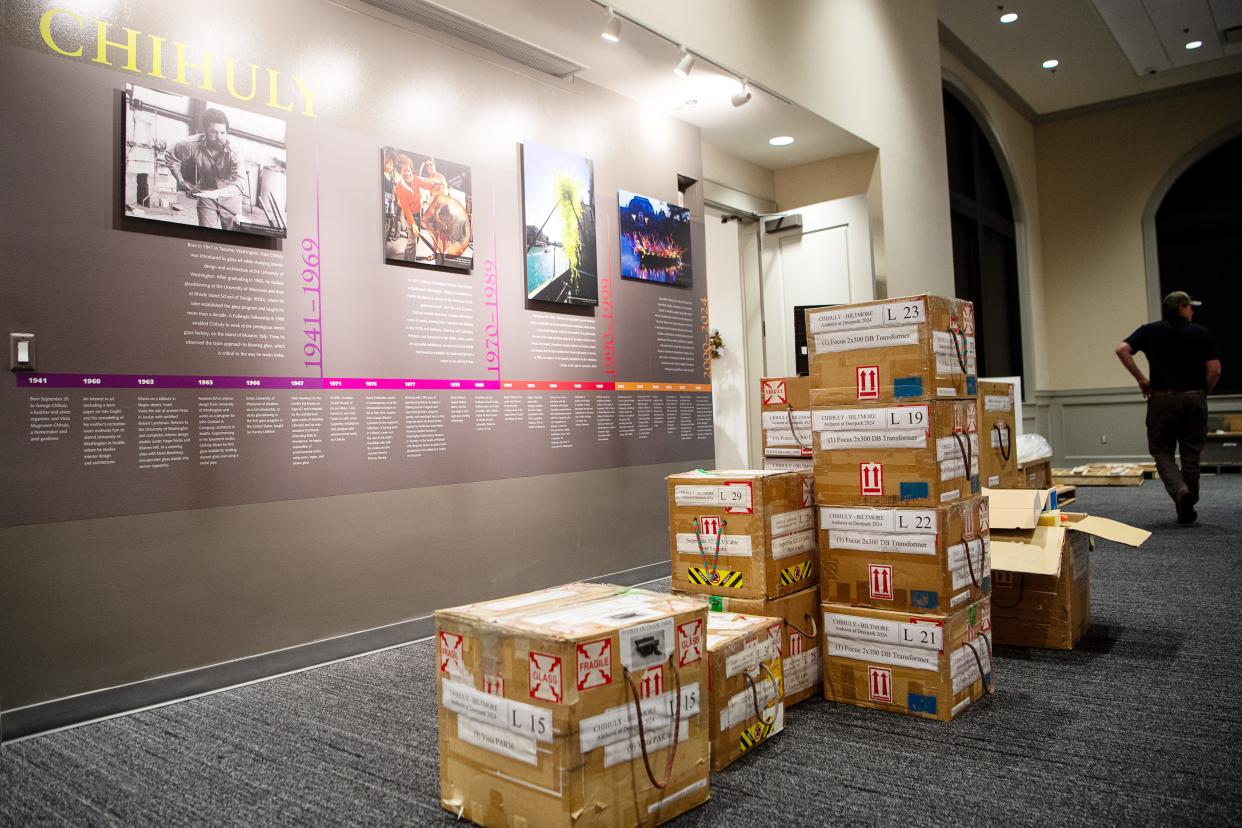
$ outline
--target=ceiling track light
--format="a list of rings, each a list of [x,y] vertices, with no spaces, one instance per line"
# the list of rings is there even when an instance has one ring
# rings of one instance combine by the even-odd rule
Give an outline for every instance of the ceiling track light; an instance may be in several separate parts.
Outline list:
[[[681,50],[681,57],[673,72],[680,77],[687,78],[692,70],[695,60],[694,56],[683,46]]]
[[[621,19],[615,13],[611,7],[607,7],[608,15],[605,25],[600,34],[601,38],[611,43],[617,43],[620,39]]]
[[[752,94],[749,90],[747,80],[741,79],[741,87],[738,92],[734,93],[731,98],[732,106],[737,107],[743,106],[751,100]]]

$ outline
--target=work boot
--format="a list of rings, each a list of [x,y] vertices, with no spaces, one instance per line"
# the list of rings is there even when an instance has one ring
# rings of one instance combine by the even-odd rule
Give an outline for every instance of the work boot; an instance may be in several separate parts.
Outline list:
[[[1178,523],[1187,525],[1192,524],[1197,520],[1197,513],[1194,508],[1194,504],[1196,499],[1188,489],[1183,489],[1175,498],[1175,503]]]

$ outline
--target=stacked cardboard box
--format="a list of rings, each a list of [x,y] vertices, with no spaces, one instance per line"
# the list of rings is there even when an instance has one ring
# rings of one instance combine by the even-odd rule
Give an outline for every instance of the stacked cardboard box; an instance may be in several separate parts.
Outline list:
[[[709,607],[715,612],[732,612],[755,616],[773,617],[781,619],[783,629],[781,641],[782,682],[784,687],[784,705],[788,707],[819,694],[822,687],[822,665],[819,645],[819,630],[818,621],[820,598],[819,586],[812,587],[774,599],[749,599],[711,595]]]
[[[1021,479],[1018,469],[1016,448],[1017,438],[1015,414],[1014,386],[1009,383],[980,380],[978,384],[978,421],[981,438],[980,477],[983,486],[993,488],[1019,488]]]
[[[996,643],[1052,649],[1072,649],[1086,632],[1091,620],[1090,599],[1089,554],[1096,536],[1135,547],[1146,541],[1151,533],[1112,520],[1050,508],[1050,490],[987,490],[994,533],[994,563],[993,623]]]
[[[781,647],[783,620],[776,618],[712,611],[707,615],[707,647],[709,658],[709,717],[711,770],[719,771],[731,764],[754,747],[783,730],[784,722]]]
[[[708,686],[706,608],[700,600],[611,586],[579,584],[511,598],[437,611],[439,732],[442,807],[482,826],[545,825],[648,825],[662,823],[708,800],[708,722],[701,705]]]
[[[811,407],[815,493],[819,509],[824,681],[826,698],[944,720],[953,718],[991,686],[988,509],[979,492],[980,441],[976,391],[973,307],[967,302],[927,295],[807,311],[812,376]]]
[[[814,510],[809,486],[800,473],[756,470],[722,471],[696,471],[668,476],[668,488],[673,586],[678,590],[700,594],[759,599],[777,598],[815,585],[817,579]]]
[[[769,458],[799,458],[807,460],[812,456],[810,414],[810,381],[808,377],[794,377],[764,378],[760,379],[762,445],[765,461]]]

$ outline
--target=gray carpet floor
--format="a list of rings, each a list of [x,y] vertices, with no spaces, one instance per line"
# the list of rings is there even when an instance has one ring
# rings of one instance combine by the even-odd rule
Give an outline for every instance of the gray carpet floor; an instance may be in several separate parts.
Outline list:
[[[997,693],[950,724],[936,723],[812,700],[789,710],[786,732],[712,779],[712,800],[676,824],[714,826],[858,824],[1242,824],[1239,591],[1242,586],[1242,475],[1206,477],[1198,526],[1181,527],[1158,481],[1133,489],[1080,489],[1078,508],[1145,527],[1156,533],[1140,551],[1101,541],[1092,558],[1093,628],[1077,650],[1066,653],[997,647]],[[0,750],[0,825],[450,824],[439,807],[433,644],[421,642],[214,695],[11,744]]]

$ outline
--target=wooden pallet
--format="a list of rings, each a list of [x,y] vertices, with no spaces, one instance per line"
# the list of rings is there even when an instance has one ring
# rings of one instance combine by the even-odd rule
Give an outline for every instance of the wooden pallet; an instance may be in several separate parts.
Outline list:
[[[1137,464],[1088,464],[1068,469],[1052,469],[1052,475],[1054,483],[1079,486],[1137,486],[1143,483],[1145,476],[1143,468]]]
[[[1062,508],[1075,502],[1076,500],[1076,486],[1058,483],[1054,487],[1056,490],[1058,508]]]

